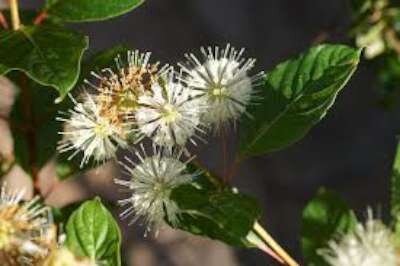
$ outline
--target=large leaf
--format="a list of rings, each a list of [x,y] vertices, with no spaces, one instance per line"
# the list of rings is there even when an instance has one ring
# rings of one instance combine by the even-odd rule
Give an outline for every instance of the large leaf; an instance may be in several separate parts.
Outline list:
[[[84,202],[70,217],[66,226],[66,232],[67,236],[66,243],[67,247],[78,256],[87,257],[95,261],[101,265],[113,266],[117,266],[121,265],[120,258],[120,251],[121,237],[118,225],[110,213],[103,205],[99,199]]]
[[[49,15],[57,18],[63,21],[70,22],[83,22],[104,20],[119,16],[133,10],[144,2],[144,0],[75,0],[47,0],[46,11]]]
[[[77,81],[79,76],[81,58],[88,45],[88,39],[84,36],[74,31],[62,27],[56,26],[43,25],[41,26],[26,26],[17,31],[6,31],[0,32],[0,75],[5,74],[13,70],[17,70],[25,72],[30,78],[43,85],[53,87],[57,89],[62,99],[73,87]]]
[[[244,121],[240,135],[240,157],[244,157],[264,154],[284,148],[299,140],[319,121],[324,117],[327,111],[332,105],[338,93],[348,81],[356,69],[359,61],[360,51],[343,45],[321,45],[311,49],[298,57],[280,64],[267,74],[264,86],[259,90],[262,98],[261,103],[248,110],[255,118]]]
[[[260,216],[261,211],[256,201],[252,198],[226,188],[222,189],[216,187],[215,180],[207,174],[204,174],[191,184],[181,186],[174,190],[171,196],[178,206],[180,210],[179,220],[178,224],[174,225],[177,228],[198,235],[206,236],[213,239],[219,240],[231,245],[242,247],[254,247],[247,239],[252,230],[255,223]]]
[[[308,266],[323,266],[327,264],[319,254],[318,256],[318,250],[327,247],[327,242],[340,234],[347,232],[353,228],[356,222],[355,216],[344,201],[334,193],[320,188],[315,198],[308,203],[303,212],[301,233],[301,243],[304,257]]]

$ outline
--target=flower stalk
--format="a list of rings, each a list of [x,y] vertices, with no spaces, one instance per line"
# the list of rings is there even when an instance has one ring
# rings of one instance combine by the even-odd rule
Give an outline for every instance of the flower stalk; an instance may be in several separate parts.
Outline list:
[[[20,16],[19,15],[19,11],[18,0],[9,0],[11,14],[12,26],[13,30],[19,30],[21,26]]]
[[[272,237],[257,221],[254,225],[253,229],[266,243],[282,260],[286,265],[291,266],[299,266],[299,264],[281,247]]]

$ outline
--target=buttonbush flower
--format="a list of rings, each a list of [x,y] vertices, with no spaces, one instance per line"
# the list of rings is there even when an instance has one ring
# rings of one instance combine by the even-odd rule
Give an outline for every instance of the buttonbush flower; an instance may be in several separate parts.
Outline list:
[[[137,142],[141,140],[140,136],[135,125],[135,112],[138,106],[138,98],[146,92],[151,91],[152,85],[157,84],[159,77],[166,71],[167,65],[159,69],[159,63],[149,64],[151,53],[142,53],[137,50],[128,52],[126,62],[119,56],[115,59],[116,65],[115,71],[111,68],[103,69],[100,74],[92,72],[92,76],[96,78],[96,82],[85,80],[85,82],[94,93],[84,93],[81,101],[78,101],[71,97],[74,104],[74,109],[70,110],[67,118],[58,118],[58,120],[65,122],[65,130],[60,134],[65,135],[58,148],[59,152],[74,151],[69,158],[70,160],[80,152],[84,153],[81,162],[81,167],[92,159],[97,163],[101,163],[116,156],[118,148],[125,148],[128,142]]]
[[[129,115],[133,113],[137,107],[137,98],[145,92],[150,91],[153,84],[157,83],[161,75],[168,69],[168,65],[165,65],[160,68],[160,62],[150,63],[151,52],[142,53],[137,50],[134,51],[128,51],[127,56],[127,60],[122,59],[120,55],[115,59],[116,65],[116,69],[108,68],[102,70],[100,74],[92,73],[93,76],[98,80],[98,84],[96,85],[86,80],[85,82],[98,91],[101,99],[103,100],[104,108],[117,108],[119,112],[124,112]]]
[[[38,197],[26,202],[22,202],[24,191],[11,191],[7,189],[6,185],[2,185],[0,195],[0,259],[1,265],[8,266],[31,265],[40,265],[48,255],[50,251],[57,243],[56,230],[53,221],[50,208],[41,206],[38,202]]]
[[[80,152],[84,153],[81,163],[81,167],[85,164],[92,158],[97,163],[106,161],[106,160],[114,157],[118,148],[127,146],[126,137],[132,130],[129,122],[125,122],[114,109],[107,110],[107,113],[103,110],[97,100],[96,95],[85,93],[82,102],[77,101],[71,97],[75,107],[69,111],[70,118],[63,118],[59,117],[58,120],[65,122],[65,130],[59,134],[65,135],[60,142],[58,148],[59,152],[74,151],[69,158],[70,159]]]
[[[191,174],[185,169],[188,161],[184,162],[179,160],[183,152],[163,152],[163,150],[153,147],[153,155],[148,157],[142,145],[142,152],[134,152],[140,161],[136,165],[132,160],[126,157],[126,162],[121,163],[129,177],[129,180],[116,179],[115,182],[127,188],[130,195],[128,198],[119,201],[120,205],[127,207],[121,214],[122,219],[134,214],[131,224],[142,218],[146,226],[146,233],[150,231],[154,228],[157,234],[159,228],[164,224],[164,217],[173,224],[177,223],[179,210],[177,205],[170,197],[172,190],[181,185],[190,182],[197,173]]]
[[[150,91],[140,96],[138,102],[140,107],[136,110],[135,118],[140,132],[152,139],[154,143],[171,148],[176,145],[180,146],[184,146],[188,140],[195,144],[194,139],[197,132],[201,131],[200,126],[200,116],[204,110],[204,106],[200,99],[193,99],[191,90],[186,87],[180,82],[174,81],[174,73],[171,69],[168,74],[164,76],[161,82],[153,84]]]
[[[246,112],[246,108],[257,98],[255,87],[259,85],[265,76],[263,72],[251,76],[247,73],[254,67],[256,60],[252,58],[248,59],[243,58],[244,48],[238,51],[229,44],[223,49],[219,49],[219,47],[205,49],[202,46],[201,50],[203,57],[202,61],[197,58],[194,54],[185,54],[187,62],[179,64],[186,75],[183,79],[189,87],[196,91],[197,96],[206,99],[208,109],[203,115],[204,123],[212,125],[217,131],[225,124],[230,121],[235,123],[243,113],[250,115]]]
[[[392,232],[379,220],[372,219],[372,213],[369,209],[368,214],[368,219],[365,225],[360,223],[357,224],[353,232],[348,233],[338,240],[331,240],[329,243],[329,248],[327,249],[320,250],[321,254],[330,265],[335,266],[396,266],[400,264],[398,259],[395,245],[393,241]]]

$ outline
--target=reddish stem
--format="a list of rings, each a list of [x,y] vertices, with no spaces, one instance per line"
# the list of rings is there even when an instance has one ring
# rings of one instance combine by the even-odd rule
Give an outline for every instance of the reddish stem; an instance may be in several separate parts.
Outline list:
[[[9,26],[7,21],[3,13],[0,11],[0,24],[3,28],[7,30],[8,28],[9,30]]]
[[[39,25],[43,23],[43,21],[47,19],[48,15],[49,14],[45,11],[41,11],[43,12],[40,12],[36,18],[35,18],[33,23],[36,25]]]

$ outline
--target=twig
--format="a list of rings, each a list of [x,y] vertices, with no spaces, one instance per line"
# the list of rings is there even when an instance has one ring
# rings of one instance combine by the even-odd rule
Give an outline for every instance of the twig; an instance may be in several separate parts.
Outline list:
[[[256,222],[253,228],[254,230],[269,246],[288,266],[299,266],[299,264],[292,258],[290,256],[270,235],[258,222]]]
[[[3,13],[0,11],[0,24],[3,28],[7,30],[9,27],[8,23]]]
[[[19,30],[21,25],[20,16],[19,18],[19,13],[18,0],[9,0],[11,14],[12,26],[13,30]]]
[[[270,256],[274,259],[281,264],[285,264],[285,263],[272,249],[267,246],[264,242],[255,232],[252,231],[247,235],[246,240],[248,241],[264,252]]]
[[[33,23],[36,25],[40,25],[43,21],[47,19],[48,15],[49,14],[45,11],[43,11],[39,13],[36,18],[35,18]]]

